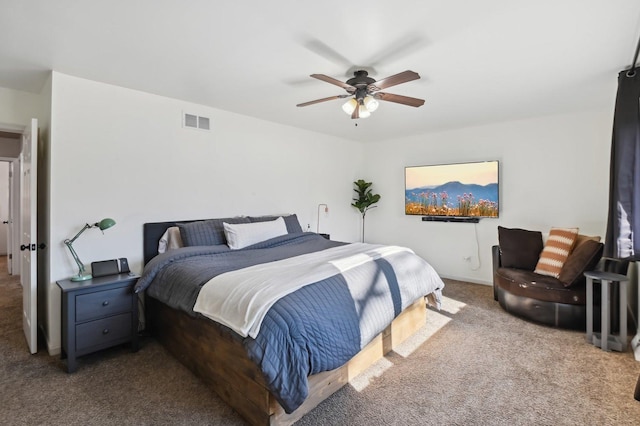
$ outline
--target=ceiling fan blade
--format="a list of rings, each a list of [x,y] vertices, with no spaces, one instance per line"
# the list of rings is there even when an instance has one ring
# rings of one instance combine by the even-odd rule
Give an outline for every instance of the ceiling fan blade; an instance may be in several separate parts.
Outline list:
[[[400,84],[410,81],[415,80],[420,78],[419,74],[412,71],[408,70],[401,73],[379,80],[372,84],[368,85],[367,90],[371,92],[382,90],[389,87]]]
[[[352,65],[350,61],[339,53],[326,44],[321,41],[317,39],[308,39],[304,44],[305,47],[313,52],[326,59],[332,62],[345,68],[347,68]]]
[[[315,100],[306,102],[299,104],[295,105],[298,107],[302,107],[314,104],[332,100],[343,98],[347,97],[352,95],[345,94],[343,95],[338,95],[320,99]]]
[[[397,103],[410,106],[417,107],[422,106],[425,102],[425,100],[420,99],[396,94],[384,93],[379,92],[374,95],[374,98],[385,101]]]
[[[355,92],[356,88],[355,87],[333,78],[322,74],[312,74],[311,77],[330,83],[343,88],[349,92],[350,93],[351,93]]]
[[[387,64],[392,63],[415,52],[427,45],[427,40],[421,35],[417,33],[409,33],[387,44],[383,49],[379,50],[375,56],[371,57],[363,63],[370,64],[371,67],[376,67],[382,64]]]

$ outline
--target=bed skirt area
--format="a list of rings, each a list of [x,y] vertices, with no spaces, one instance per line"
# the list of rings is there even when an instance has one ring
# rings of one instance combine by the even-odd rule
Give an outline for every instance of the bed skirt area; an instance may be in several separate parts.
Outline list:
[[[426,306],[424,298],[420,298],[406,309],[378,336],[343,366],[334,370],[309,376],[309,396],[301,406],[291,414],[286,414],[267,388],[261,372],[248,357],[242,343],[241,337],[212,321],[193,317],[181,311],[174,309],[148,296],[146,302],[147,327],[153,336],[177,359],[205,382],[227,403],[252,425],[287,425],[293,423],[412,335],[426,323]]]

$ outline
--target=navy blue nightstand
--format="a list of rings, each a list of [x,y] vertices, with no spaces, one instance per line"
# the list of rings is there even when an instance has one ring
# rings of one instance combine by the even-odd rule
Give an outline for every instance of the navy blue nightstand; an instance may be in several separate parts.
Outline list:
[[[131,347],[134,352],[138,350],[138,298],[132,289],[140,276],[133,274],[117,274],[76,282],[69,279],[56,282],[62,291],[62,349],[61,358],[67,358],[67,372],[71,373],[77,370],[76,358],[84,355],[124,343],[131,342]]]

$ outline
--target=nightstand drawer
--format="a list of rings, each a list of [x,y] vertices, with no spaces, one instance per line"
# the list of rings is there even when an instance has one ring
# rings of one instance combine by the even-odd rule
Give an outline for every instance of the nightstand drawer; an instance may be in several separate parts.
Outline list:
[[[131,311],[132,303],[131,288],[128,286],[119,288],[76,296],[75,300],[76,310],[76,321],[81,322],[101,318],[119,313]]]
[[[81,324],[76,326],[76,351],[81,352],[87,349],[102,347],[108,347],[121,340],[126,341],[130,340],[132,335],[131,329],[132,325],[132,320],[131,313],[127,313]]]

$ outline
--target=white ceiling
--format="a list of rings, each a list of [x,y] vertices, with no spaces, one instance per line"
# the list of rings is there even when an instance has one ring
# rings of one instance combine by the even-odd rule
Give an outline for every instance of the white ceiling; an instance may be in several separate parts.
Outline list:
[[[640,0],[371,0],[367,1],[233,0],[0,0],[0,86],[39,93],[50,70],[206,105],[296,127],[356,140],[384,140],[442,129],[579,110],[611,107],[615,94],[617,73],[630,65],[640,33]],[[379,79],[410,69],[419,73],[422,79],[389,88],[386,92],[426,99],[424,107],[416,108],[385,102],[369,119],[351,120],[341,109],[341,99],[297,109],[298,103],[345,93],[342,88],[308,77],[313,73],[325,74],[344,81],[352,76],[346,72],[355,65],[373,69],[372,78]]]

